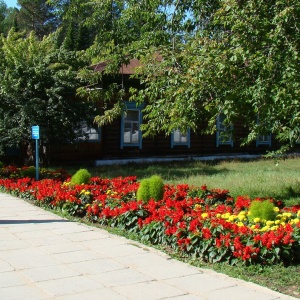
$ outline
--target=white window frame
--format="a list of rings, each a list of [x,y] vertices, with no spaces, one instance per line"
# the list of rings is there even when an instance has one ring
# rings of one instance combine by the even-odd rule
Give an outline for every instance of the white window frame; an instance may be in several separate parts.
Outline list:
[[[142,124],[142,110],[143,106],[136,106],[136,104],[131,102],[126,102],[125,104],[127,109],[123,112],[121,120],[121,143],[120,148],[122,149],[125,147],[137,147],[142,150],[142,133],[140,129],[140,125]],[[138,112],[138,118],[136,121],[130,120],[126,120],[127,112],[129,111],[134,111]],[[127,136],[126,138],[125,136],[125,128],[126,128],[125,124],[130,124],[131,130],[127,133],[129,133],[129,141]],[[137,135],[137,140],[134,139],[134,135]],[[134,129],[134,127],[136,127],[139,129]]]
[[[100,142],[101,140],[101,128],[95,126],[95,127],[88,126],[87,123],[88,122],[80,122],[80,127],[77,131],[78,136],[77,139],[78,142],[92,142],[90,143],[96,142]],[[82,134],[81,136],[79,135]]]
[[[223,122],[221,119],[222,116],[225,116],[224,113],[220,113],[217,118],[217,123],[216,142],[216,146],[218,147],[221,145],[231,145],[229,146],[233,147],[233,141],[232,134],[231,132],[229,136],[225,141],[222,137],[222,133],[233,130],[233,125],[228,126],[224,126]]]
[[[175,146],[187,146],[189,149],[190,147],[190,129],[188,129],[186,133],[180,133],[182,132],[178,129],[176,130],[174,130],[171,134],[171,148],[173,148]]]

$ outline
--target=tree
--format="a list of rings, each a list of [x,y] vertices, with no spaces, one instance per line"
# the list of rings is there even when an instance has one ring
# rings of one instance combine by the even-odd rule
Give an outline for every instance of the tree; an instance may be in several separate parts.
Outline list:
[[[77,74],[78,69],[85,63],[73,52],[60,48],[55,48],[55,36],[51,35],[39,41],[32,32],[27,38],[24,33],[17,33],[10,31],[7,37],[1,37],[0,43],[0,147],[3,151],[6,147],[15,146],[21,149],[25,149],[32,143],[30,131],[32,125],[39,125],[41,129],[41,142],[46,146],[63,142],[72,142],[75,138],[75,129],[78,129],[80,121],[89,121],[95,108],[75,98],[76,89],[79,85]]]
[[[192,14],[190,9],[199,4],[191,0],[179,1],[169,1],[153,0],[149,1],[121,0],[117,1],[107,0],[102,1],[95,1],[91,4],[93,8],[93,12],[86,20],[86,25],[97,24],[98,30],[94,44],[87,50],[87,54],[90,58],[92,63],[96,63],[100,61],[110,61],[103,74],[118,74],[121,63],[128,63],[130,58],[140,58],[145,64],[149,58],[152,64],[153,57],[160,53],[171,53],[169,63],[173,64],[174,53],[178,53],[182,47],[194,34],[197,27],[204,29],[205,27],[202,20],[195,20],[213,9],[206,8],[206,12],[200,12],[197,14]],[[111,107],[108,103],[114,101],[112,109],[106,109],[103,114],[96,118],[100,125],[110,122],[121,114],[123,106],[123,99],[126,91],[122,85],[120,90],[120,87],[114,84],[103,89],[101,92],[97,91],[94,96],[89,92],[82,88],[79,92],[86,97],[99,99],[104,103],[104,107]],[[82,77],[94,84],[99,80],[99,74],[93,74],[93,71],[86,70],[83,74]],[[168,74],[164,74],[165,81]],[[142,74],[146,76],[144,69]],[[152,96],[147,94],[147,98]]]
[[[249,134],[242,144],[252,141],[260,134],[272,133],[283,145],[282,150],[286,150],[292,147],[298,141],[300,133],[299,103],[300,67],[299,61],[300,39],[299,33],[300,25],[300,4],[297,0],[269,1],[256,0],[242,1],[223,1],[221,6],[214,15],[213,24],[222,30],[216,32],[208,37],[198,38],[186,48],[191,53],[187,71],[184,77],[185,81],[184,90],[180,90],[175,96],[179,105],[182,99],[194,93],[201,97],[193,97],[192,104],[210,114],[210,128],[214,127],[216,115],[222,111],[226,114],[228,124],[240,119],[249,127]]]
[[[7,7],[4,1],[2,0],[0,0],[0,32],[3,32],[3,24],[6,17],[7,9]]]
[[[56,15],[52,7],[47,2],[47,0],[18,0],[18,4],[20,8],[18,12],[18,23],[21,29],[21,30],[25,30],[28,32],[35,31],[36,35],[41,39],[45,36],[53,32],[58,28],[59,24],[59,20]]]
[[[202,6],[191,5],[192,16],[201,16],[193,25],[194,29],[183,34],[178,30],[176,36],[178,42],[171,48],[169,41],[158,46],[151,40],[153,46],[143,58],[143,68],[139,70],[143,88],[135,92],[131,99],[139,102],[148,101],[143,115],[147,121],[142,127],[144,134],[155,134],[160,131],[170,132],[178,127],[183,130],[190,128],[200,131],[209,132],[216,130],[216,118],[222,111],[226,116],[225,123],[229,124],[241,119],[250,131],[247,138],[241,141],[242,146],[255,139],[260,134],[270,133],[283,144],[282,151],[289,149],[299,140],[300,130],[299,94],[300,88],[299,55],[300,3],[296,0],[271,1],[257,0],[242,1],[236,0],[215,1],[211,7],[206,1],[201,1]],[[161,63],[153,59],[155,53],[160,53],[164,59]],[[178,36],[188,38],[178,40]],[[174,2],[175,8],[181,11]],[[175,16],[183,15],[179,13]]]

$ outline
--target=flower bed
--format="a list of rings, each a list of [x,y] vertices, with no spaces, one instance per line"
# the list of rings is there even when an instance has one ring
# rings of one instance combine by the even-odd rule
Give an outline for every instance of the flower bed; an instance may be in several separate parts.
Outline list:
[[[93,222],[97,222],[102,225],[116,227],[133,232],[144,242],[168,246],[184,255],[198,258],[208,262],[217,262],[226,261],[231,264],[241,261],[247,264],[260,263],[265,264],[283,263],[288,264],[300,262],[300,206],[284,207],[280,201],[270,200],[275,206],[276,218],[272,220],[250,219],[249,214],[249,207],[252,201],[261,201],[265,199],[250,199],[242,195],[233,200],[227,190],[214,189],[210,190],[205,186],[197,188],[186,185],[165,185],[163,199],[155,202],[152,198],[147,204],[136,200],[136,194],[139,184],[134,176],[122,178],[107,179],[95,177],[91,179],[89,184],[79,185],[72,184],[69,179],[62,181],[58,178],[64,177],[66,173],[60,176],[58,171],[54,179],[44,179],[39,181],[29,178],[0,178],[0,191],[12,194],[19,197],[32,200],[39,206],[55,209],[59,209],[73,216],[84,217]]]

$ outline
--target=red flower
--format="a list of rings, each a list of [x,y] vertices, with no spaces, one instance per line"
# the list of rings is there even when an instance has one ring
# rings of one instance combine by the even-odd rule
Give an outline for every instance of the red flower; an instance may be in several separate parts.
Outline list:
[[[210,239],[212,236],[212,234],[209,228],[202,228],[202,237],[205,239]]]

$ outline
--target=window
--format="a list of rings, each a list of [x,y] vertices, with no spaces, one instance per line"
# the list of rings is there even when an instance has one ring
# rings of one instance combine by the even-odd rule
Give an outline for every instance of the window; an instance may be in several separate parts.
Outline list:
[[[183,133],[178,129],[171,133],[171,148],[175,147],[174,146],[180,145],[187,146],[189,149],[190,147],[190,129],[185,133]]]
[[[142,140],[140,128],[142,117],[141,111],[141,107],[136,107],[135,103],[128,103],[126,104],[127,110],[123,112],[121,128],[121,149],[123,149],[123,147],[130,146],[137,146],[140,150],[142,147]]]
[[[101,136],[100,129],[98,128],[88,126],[86,122],[81,122],[81,126],[79,130],[77,132],[78,136],[77,140],[79,141],[94,142],[100,142],[101,140]]]
[[[256,142],[256,146],[262,145],[266,145],[271,146],[271,134],[267,134],[269,135],[259,135],[257,138]]]
[[[258,136],[256,140],[256,146],[262,145],[266,145],[271,146],[271,134],[262,134],[258,135]],[[259,121],[259,114],[257,117],[257,124],[261,123]]]
[[[229,145],[233,146],[233,143],[232,136],[231,132],[233,128],[233,125],[229,126],[224,125],[224,120],[225,122],[226,117],[224,113],[222,113],[218,116],[217,121],[217,147],[220,145]]]

